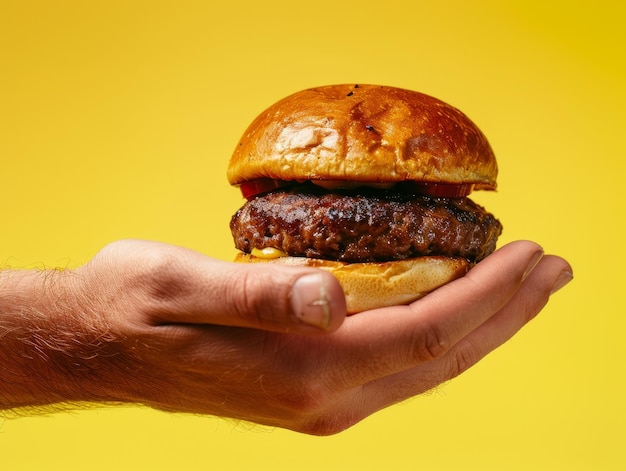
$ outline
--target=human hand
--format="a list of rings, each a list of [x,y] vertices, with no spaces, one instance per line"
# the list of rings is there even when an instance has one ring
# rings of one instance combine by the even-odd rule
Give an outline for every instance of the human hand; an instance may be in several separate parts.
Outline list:
[[[571,279],[571,267],[561,257],[545,256],[535,243],[521,241],[504,246],[479,264],[466,275],[410,305],[378,309],[345,318],[345,305],[340,288],[328,274],[304,268],[236,264],[218,261],[184,249],[156,243],[125,241],[106,246],[91,262],[74,272],[63,289],[75,314],[58,317],[55,328],[74,332],[74,342],[66,341],[65,351],[52,355],[57,371],[48,374],[47,388],[65,400],[139,403],[163,410],[217,415],[324,436],[341,431],[380,409],[426,391],[460,374],[517,332],[542,309],[552,292]],[[314,275],[306,279],[304,290],[294,281],[304,274]]]

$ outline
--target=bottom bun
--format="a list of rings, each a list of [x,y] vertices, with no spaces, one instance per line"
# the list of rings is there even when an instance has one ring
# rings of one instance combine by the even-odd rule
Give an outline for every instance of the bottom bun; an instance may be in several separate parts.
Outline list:
[[[439,287],[466,274],[471,266],[467,259],[441,256],[426,256],[397,261],[384,262],[352,263],[300,257],[282,257],[267,259],[240,252],[234,261],[242,263],[268,263],[321,268],[330,272],[336,277],[343,289],[346,298],[348,315],[367,310],[394,305],[408,304],[422,297]]]

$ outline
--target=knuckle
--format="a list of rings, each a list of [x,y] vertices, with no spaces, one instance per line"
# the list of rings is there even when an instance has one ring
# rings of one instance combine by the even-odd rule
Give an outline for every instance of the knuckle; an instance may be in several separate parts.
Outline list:
[[[456,377],[468,370],[471,367],[478,361],[476,351],[471,344],[467,344],[455,349],[450,353],[447,368],[449,379]]]
[[[226,290],[235,316],[244,321],[251,321],[263,327],[264,321],[267,316],[267,312],[263,312],[263,303],[259,301],[257,294],[261,292],[260,282],[259,278],[249,272],[244,272],[231,282]]]
[[[409,357],[419,363],[431,361],[440,357],[450,348],[450,343],[447,335],[443,329],[439,326],[434,324],[425,325],[421,325],[416,328],[412,336],[412,342],[409,342]]]
[[[287,301],[287,296],[283,296],[279,286],[269,286],[266,279],[256,271],[244,271],[233,278],[227,288],[229,302],[232,307],[234,315],[246,323],[251,323],[257,327],[276,326],[288,322],[283,317],[285,313],[289,312],[289,307]]]

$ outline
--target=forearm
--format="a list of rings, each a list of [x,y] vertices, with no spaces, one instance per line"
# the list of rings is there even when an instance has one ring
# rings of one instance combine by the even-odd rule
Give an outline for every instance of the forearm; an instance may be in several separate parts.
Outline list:
[[[92,319],[86,322],[85,304],[78,299],[74,272],[67,270],[5,270],[0,272],[0,410],[26,406],[31,407],[71,401],[89,400],[85,381],[93,376],[97,346],[93,338],[102,337],[103,328]]]

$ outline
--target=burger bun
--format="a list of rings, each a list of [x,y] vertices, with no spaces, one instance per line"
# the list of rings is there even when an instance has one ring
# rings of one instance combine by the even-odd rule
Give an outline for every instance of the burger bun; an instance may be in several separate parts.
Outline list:
[[[464,113],[442,101],[421,93],[398,88],[374,85],[341,84],[308,89],[293,94],[277,102],[262,113],[251,123],[234,150],[227,172],[229,182],[233,185],[264,178],[287,181],[304,180],[331,182],[387,183],[413,181],[474,185],[475,189],[495,190],[498,169],[494,154],[484,134]]]
[[[463,258],[440,256],[425,256],[402,260],[385,262],[350,263],[312,258],[286,256],[268,259],[240,252],[234,261],[241,263],[266,263],[297,266],[305,266],[319,268],[332,273],[339,282],[345,294],[348,314],[352,314],[381,307],[411,303],[445,284],[466,274],[472,264]]]

